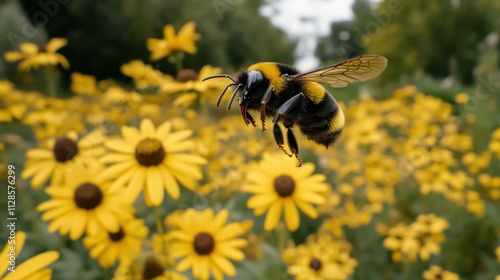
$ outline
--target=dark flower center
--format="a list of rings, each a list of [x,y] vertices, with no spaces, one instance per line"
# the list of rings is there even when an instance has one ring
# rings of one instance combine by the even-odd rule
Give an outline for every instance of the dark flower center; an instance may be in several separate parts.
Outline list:
[[[41,53],[47,53],[47,47],[44,43],[44,45],[39,45],[38,48],[38,52]]]
[[[275,190],[281,198],[282,197],[287,197],[293,194],[293,193],[295,189],[295,183],[293,179],[289,176],[285,175],[281,175],[274,180],[274,186]]]
[[[78,154],[79,150],[77,143],[73,140],[67,137],[62,137],[57,139],[54,145],[53,149],[53,153],[57,162],[65,162],[71,160]]]
[[[164,270],[163,266],[160,263],[154,256],[151,256],[147,257],[144,264],[143,277],[145,280],[150,279],[152,279],[163,274]]]
[[[110,239],[113,241],[117,242],[121,240],[125,237],[125,234],[122,228],[120,227],[118,231],[114,233],[110,232],[108,234]]]
[[[183,83],[189,81],[196,81],[198,78],[198,73],[195,71],[191,69],[182,69],[176,76],[176,80],[179,82]]]
[[[164,159],[166,154],[161,142],[156,139],[146,138],[138,143],[135,152],[135,157],[139,164],[147,167],[157,165],[161,163]]]
[[[310,261],[310,265],[309,263],[310,268],[316,271],[317,271],[321,270],[322,266],[322,265],[321,261],[315,258],[312,258]]]
[[[205,255],[210,254],[213,250],[215,246],[215,242],[213,238],[210,234],[204,233],[200,233],[195,237],[193,245],[196,252],[200,255]]]
[[[91,183],[83,183],[76,189],[74,199],[76,205],[80,208],[88,210],[92,209],[96,207],[101,203],[103,198],[103,194],[99,187]]]

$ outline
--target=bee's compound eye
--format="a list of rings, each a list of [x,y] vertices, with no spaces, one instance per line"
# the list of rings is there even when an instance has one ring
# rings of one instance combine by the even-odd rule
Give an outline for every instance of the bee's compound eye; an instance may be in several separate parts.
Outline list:
[[[244,100],[249,99],[249,92],[250,91],[246,90],[243,95],[242,98]]]

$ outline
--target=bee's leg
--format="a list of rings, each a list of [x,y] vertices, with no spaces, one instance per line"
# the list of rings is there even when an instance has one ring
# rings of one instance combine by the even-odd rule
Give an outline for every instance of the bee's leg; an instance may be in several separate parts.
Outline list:
[[[248,121],[247,124],[250,123],[255,127],[257,126],[256,122],[250,114],[251,113],[246,112],[246,117]]]
[[[287,130],[287,140],[289,148],[291,152],[296,158],[298,162],[297,163],[297,167],[300,167],[302,164],[301,157],[300,159],[299,152],[299,147],[297,141],[293,132],[289,127]]]
[[[276,142],[278,146],[284,153],[290,157],[293,155],[289,153],[284,149],[284,139],[282,131],[280,127],[277,122],[275,122],[273,128],[273,134]]]
[[[303,93],[299,93],[288,100],[279,107],[272,121],[274,124],[273,131],[275,139],[279,147],[283,152],[289,156],[295,155],[295,156],[299,162],[298,166],[300,166],[301,162],[300,158],[298,154],[298,147],[296,139],[293,133],[290,128],[294,124],[285,124],[288,130],[287,133],[288,141],[288,145],[292,153],[288,153],[284,148],[284,140],[283,135],[281,129],[278,124],[280,117],[286,114],[300,99],[303,95]]]
[[[262,101],[261,99],[261,104],[260,117],[262,125],[262,131],[264,131],[266,130],[265,123],[265,108],[267,103],[270,99],[273,88],[272,86],[269,86],[263,96]]]
[[[294,96],[289,99],[279,107],[272,121],[275,123],[279,120],[279,117],[286,114],[300,99],[304,94],[302,93],[300,93]]]

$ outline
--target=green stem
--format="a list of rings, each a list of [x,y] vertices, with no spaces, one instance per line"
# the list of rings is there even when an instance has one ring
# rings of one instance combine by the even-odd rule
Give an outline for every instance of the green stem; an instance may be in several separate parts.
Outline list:
[[[165,232],[163,226],[162,218],[160,214],[159,207],[157,206],[153,206],[156,219],[156,225],[158,233],[160,236],[162,242],[161,253],[164,253],[164,247],[163,240]]]
[[[282,256],[284,251],[285,250],[288,236],[288,231],[284,223],[281,220],[278,225],[276,230],[277,234],[277,245],[280,256]],[[286,266],[284,266],[283,261],[279,267],[280,275],[285,275],[287,274],[287,270]]]
[[[47,89],[47,93],[48,93],[50,97],[54,98],[58,98],[57,97],[54,80],[54,67],[50,66],[45,66],[44,69],[45,77],[45,81]]]
[[[173,63],[175,65],[177,73],[178,73],[182,70],[183,70],[182,60],[183,56],[183,53],[179,52],[175,52],[172,56],[168,57],[169,62]]]
[[[281,221],[278,225],[277,231],[278,237],[278,249],[281,255],[283,253],[285,249],[288,236],[288,232],[286,227],[284,223],[282,222]]]
[[[114,273],[112,268],[109,268],[105,269],[105,275],[106,279],[112,279],[114,274]]]

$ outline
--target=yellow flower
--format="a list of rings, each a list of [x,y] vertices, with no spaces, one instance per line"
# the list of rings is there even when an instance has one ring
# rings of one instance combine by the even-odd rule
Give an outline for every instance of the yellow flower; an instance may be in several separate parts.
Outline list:
[[[195,29],[196,23],[192,21],[184,25],[176,36],[174,28],[172,25],[166,25],[163,30],[164,39],[149,38],[146,43],[148,49],[151,53],[151,60],[157,60],[167,56],[176,51],[183,51],[192,54],[196,53],[197,49],[194,42],[202,37],[199,34],[195,33]]]
[[[38,212],[44,212],[41,217],[43,221],[51,221],[48,228],[49,232],[59,231],[62,236],[68,234],[72,240],[76,240],[82,236],[84,232],[91,235],[95,235],[101,230],[106,230],[110,232],[119,232],[120,228],[120,223],[131,219],[134,211],[133,207],[126,202],[121,191],[116,191],[112,192],[109,187],[110,183],[103,180],[98,176],[102,173],[103,167],[96,164],[88,169],[80,167],[66,174],[66,185],[63,186],[53,185],[47,188],[46,193],[52,198],[40,204],[36,209]]]
[[[321,174],[312,175],[314,168],[313,163],[306,163],[300,168],[295,167],[293,162],[281,154],[275,154],[273,155],[265,153],[261,162],[247,174],[247,182],[243,187],[244,191],[254,194],[247,202],[247,207],[254,209],[255,215],[259,216],[268,211],[265,221],[264,229],[269,231],[276,228],[280,219],[282,211],[284,212],[284,217],[286,225],[289,230],[294,231],[298,229],[300,224],[298,208],[308,216],[314,219],[318,217],[318,211],[310,204],[322,204],[326,202],[326,193],[329,187],[325,182],[326,177]]]
[[[22,264],[16,263],[14,270],[6,274],[10,267],[11,248],[14,244],[10,242],[11,240],[15,241],[15,257],[17,258],[24,246],[26,238],[26,234],[23,232],[17,232],[14,239],[9,239],[9,241],[5,246],[0,255],[0,278],[3,280],[19,280],[42,279],[52,279],[52,270],[46,267],[57,260],[59,257],[59,253],[55,251],[51,251],[39,254],[26,260]]]
[[[9,122],[13,120],[21,120],[27,112],[31,106],[34,98],[37,94],[31,94],[20,91],[15,89],[13,84],[6,80],[0,80],[0,105],[0,122]]]
[[[39,188],[50,178],[52,178],[51,185],[58,185],[64,184],[64,174],[75,168],[92,166],[98,162],[97,158],[101,156],[105,151],[100,145],[103,139],[102,131],[95,131],[87,135],[77,142],[77,137],[76,133],[70,133],[66,136],[49,140],[48,148],[43,148],[31,149],[26,152],[27,159],[24,170],[21,174],[21,178],[26,179],[32,177],[31,182],[31,186],[35,188]]]
[[[155,129],[153,122],[148,119],[143,119],[140,125],[140,130],[133,127],[123,126],[121,130],[123,138],[107,139],[104,146],[113,151],[102,158],[103,163],[113,163],[103,172],[102,177],[116,180],[111,188],[115,189],[126,186],[127,196],[130,201],[134,201],[143,189],[147,204],[158,206],[164,201],[164,190],[176,201],[180,195],[179,182],[185,187],[191,190],[195,190],[197,181],[203,177],[200,166],[206,162],[205,158],[186,152],[193,148],[194,142],[188,139],[193,131],[185,130],[171,133],[171,122],[165,122]]]
[[[466,192],[467,204],[467,210],[472,213],[476,215],[477,217],[481,217],[485,215],[486,213],[485,205],[483,200],[481,199],[480,194],[474,191],[470,190]]]
[[[171,82],[173,79],[170,75],[165,75],[161,72],[155,69],[150,65],[146,65],[140,60],[133,60],[128,63],[123,65],[122,65],[120,69],[123,74],[132,78],[135,85],[139,88],[145,88],[151,86],[158,86],[164,83]]]
[[[203,103],[207,101],[214,102],[218,96],[218,94],[227,84],[223,79],[213,79],[203,82],[202,81],[204,78],[212,75],[219,74],[222,72],[221,68],[204,65],[199,73],[191,69],[184,69],[179,72],[176,78],[176,81],[168,82],[162,84],[161,89],[163,91],[170,94],[180,94],[173,103],[174,106],[183,106],[187,107],[196,101],[199,103]]]
[[[58,53],[56,53],[57,50],[67,45],[67,40],[63,38],[53,38],[45,45],[40,47],[32,43],[21,43],[19,47],[22,52],[9,51],[4,54],[5,59],[10,62],[16,62],[14,61],[24,60],[18,64],[18,69],[22,71],[27,71],[33,68],[37,68],[41,65],[54,65],[61,64],[65,69],[69,69],[69,63],[65,57]]]
[[[83,240],[83,244],[90,252],[90,256],[98,261],[102,268],[108,268],[114,265],[117,260],[121,263],[133,261],[132,260],[141,252],[143,240],[147,237],[148,229],[144,224],[144,220],[128,220],[130,221],[123,222],[117,231],[112,231],[102,230],[96,233],[97,234],[87,235]]]
[[[393,252],[392,257],[394,261],[412,262],[416,261],[418,256],[423,260],[428,260],[431,254],[438,254],[440,251],[440,243],[442,243],[444,239],[443,231],[448,228],[449,224],[444,218],[437,217],[433,214],[423,215],[424,214],[418,216],[417,220],[413,223],[407,226],[403,224],[399,224],[388,231],[388,237],[384,239],[384,246]]]
[[[97,85],[96,79],[95,77],[90,75],[86,75],[76,72],[75,72],[71,74],[71,89],[74,93],[78,94],[82,94],[93,95],[97,92]]]
[[[426,215],[422,214],[417,217],[417,221],[415,221],[419,224],[419,228],[422,233],[434,234],[438,234],[441,233],[449,227],[449,223],[446,219],[439,217],[438,217],[434,214],[431,213]]]
[[[350,246],[343,240],[336,240],[328,235],[313,235],[307,239],[306,243],[295,247],[291,247],[286,249],[283,254],[283,260],[289,264],[288,272],[298,280],[337,280],[348,279],[349,275],[352,275],[358,262],[349,256]]]
[[[236,270],[233,264],[229,260],[241,261],[245,257],[240,248],[247,246],[247,240],[236,237],[245,233],[247,228],[240,223],[232,223],[226,224],[229,212],[226,210],[221,210],[215,217],[212,209],[207,209],[200,212],[193,209],[189,209],[179,215],[179,220],[173,222],[174,229],[167,234],[167,238],[170,240],[169,247],[172,258],[183,258],[177,265],[177,270],[184,271],[191,268],[193,274],[196,279],[206,280],[210,278],[210,272],[215,279],[224,279],[224,274],[232,277],[236,277]]]
[[[492,133],[491,139],[488,148],[488,150],[496,155],[497,158],[500,158],[500,128],[496,128]]]
[[[23,118],[23,117],[26,113],[28,108],[24,102],[17,102],[13,100],[2,100],[4,104],[5,108],[0,108],[0,122],[9,122],[15,119],[19,120]]]
[[[427,270],[422,273],[424,280],[458,280],[460,279],[459,275],[452,272],[447,271],[438,266],[434,265]]]
[[[14,89],[14,84],[13,84],[7,80],[0,80],[0,97],[6,96],[6,95],[11,93]]]
[[[157,280],[189,280],[186,276],[169,269],[165,269],[165,265],[154,255],[149,255],[144,259],[140,259],[141,263],[138,264],[137,261],[131,262],[121,262],[114,274],[113,280],[148,280],[152,279]]]
[[[393,251],[392,258],[395,261],[402,261],[402,256],[400,252],[402,248],[404,240],[410,233],[406,225],[401,223],[388,230],[388,237],[385,238],[383,242],[384,247],[392,251]]]
[[[455,96],[455,101],[459,104],[463,104],[467,103],[469,99],[469,95],[466,93],[460,93]]]

